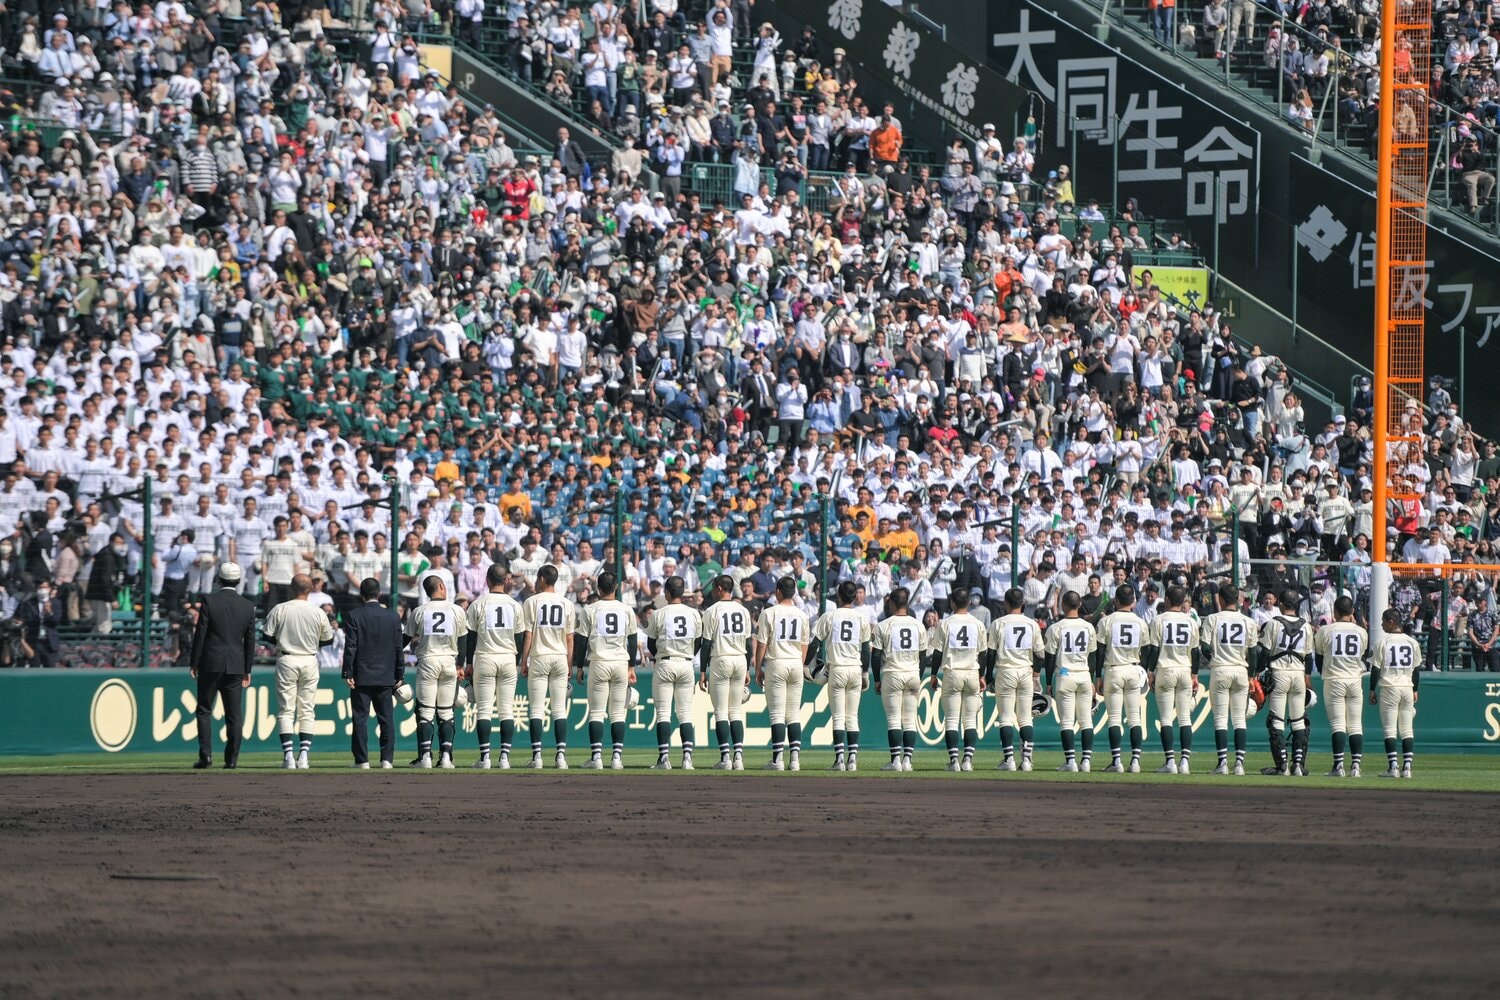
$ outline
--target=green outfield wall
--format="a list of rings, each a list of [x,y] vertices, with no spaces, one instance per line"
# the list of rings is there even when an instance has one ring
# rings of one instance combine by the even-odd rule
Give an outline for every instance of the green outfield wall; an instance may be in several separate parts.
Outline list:
[[[189,754],[195,753],[195,685],[185,670],[49,670],[0,672],[0,755],[39,755],[89,752],[156,751]],[[1500,749],[1500,674],[1425,674],[1421,685],[1416,726],[1419,747],[1428,752],[1495,752]],[[347,752],[351,727],[347,690],[339,676],[325,673],[317,696],[315,746],[317,752]],[[273,676],[269,670],[257,673],[245,694],[244,749],[249,751],[278,749]],[[807,684],[803,701],[804,744],[813,749],[832,743],[827,688]],[[642,675],[640,705],[628,713],[628,745],[632,748],[655,747],[649,675]],[[863,747],[877,752],[885,745],[885,718],[879,697],[871,690],[864,695],[860,710]],[[942,748],[942,730],[937,693],[925,687],[917,707],[921,748]],[[756,690],[746,705],[748,746],[768,745],[769,728],[764,695]],[[586,706],[581,688],[573,686],[569,719],[574,747],[585,742]],[[693,710],[700,746],[714,744],[709,695],[699,692]],[[1198,749],[1213,747],[1206,686],[1201,689],[1194,717]],[[981,720],[982,748],[998,747],[996,702],[986,695]],[[1045,749],[1059,746],[1055,713],[1036,719],[1036,743]],[[414,748],[415,720],[409,707],[398,707],[398,728],[403,749]],[[460,710],[459,750],[471,749],[476,717],[473,707]],[[1326,749],[1327,723],[1320,703],[1311,710],[1315,751]],[[1251,747],[1266,746],[1264,713],[1250,720]],[[1381,732],[1376,708],[1366,705],[1365,733],[1378,738]],[[1148,697],[1148,744],[1156,746],[1155,700]],[[1093,715],[1101,734],[1105,723],[1102,703]],[[517,696],[516,717],[527,716],[524,696]],[[216,712],[216,746],[223,738],[221,712]]]

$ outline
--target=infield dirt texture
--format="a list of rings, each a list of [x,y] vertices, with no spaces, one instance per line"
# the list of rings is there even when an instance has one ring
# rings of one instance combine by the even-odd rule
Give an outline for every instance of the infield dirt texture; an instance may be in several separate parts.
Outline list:
[[[241,773],[237,776],[137,775],[0,778],[0,996],[537,997],[1070,997],[1494,997],[1494,932],[1500,921],[1500,866],[1493,864],[1500,798],[1384,790],[1324,795],[1290,789],[851,780],[735,780],[677,773],[654,780],[586,780],[550,772],[520,780],[451,780],[455,775]],[[209,874],[217,881],[126,881],[119,874]]]

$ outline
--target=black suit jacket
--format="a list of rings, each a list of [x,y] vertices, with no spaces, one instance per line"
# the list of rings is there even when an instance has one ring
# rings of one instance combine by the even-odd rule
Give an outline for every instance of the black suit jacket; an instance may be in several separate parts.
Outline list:
[[[252,602],[229,588],[222,588],[212,593],[204,602],[193,638],[191,664],[200,673],[251,674],[255,652],[255,607]]]
[[[401,651],[404,644],[401,622],[396,612],[375,602],[368,602],[347,612],[343,621],[346,641],[343,657],[342,674],[346,679],[352,678],[357,686],[386,687],[401,683],[404,672]]]

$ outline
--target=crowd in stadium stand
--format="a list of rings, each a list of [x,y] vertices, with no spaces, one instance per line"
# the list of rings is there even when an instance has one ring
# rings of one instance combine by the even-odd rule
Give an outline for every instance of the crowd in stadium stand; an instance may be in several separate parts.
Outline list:
[[[552,149],[518,155],[493,109],[472,106],[422,66],[413,30],[433,23],[476,38],[484,3],[273,6],[163,1],[154,6],[11,5],[3,21],[7,74],[21,74],[0,145],[0,470],[0,617],[15,623],[31,663],[58,662],[60,633],[124,628],[140,610],[145,511],[120,495],[153,481],[152,583],[158,615],[188,615],[226,559],[245,567],[244,591],[272,605],[306,572],[336,614],[371,575],[408,608],[431,573],[470,599],[493,562],[506,567],[519,597],[551,563],[567,593],[587,601],[594,572],[612,563],[612,500],[626,496],[623,599],[650,609],[674,574],[694,593],[725,572],[758,604],[790,573],[811,610],[823,581],[854,580],[872,617],[895,584],[910,587],[914,612],[944,613],[955,585],[992,613],[1018,565],[1030,612],[1046,619],[1069,590],[1097,614],[1120,582],[1137,582],[1144,614],[1176,579],[1207,595],[1237,567],[1256,604],[1291,587],[1320,621],[1340,588],[1368,602],[1372,399],[1366,382],[1341,417],[1310,423],[1286,365],[1240,340],[1211,305],[1180,312],[1152,284],[1135,203],[1105,207],[1019,137],[956,140],[934,165],[911,166],[893,108],[861,90],[842,52],[751,22],[748,3],[714,0],[704,21],[689,23],[675,0],[636,4],[505,3],[511,68],[558,97],[582,87],[597,127],[633,140],[608,165],[591,163],[565,129]],[[1392,560],[1495,563],[1500,521],[1500,459],[1437,384],[1407,415],[1425,443],[1395,457],[1417,495],[1393,517]],[[1478,664],[1496,665],[1493,574],[1469,574],[1441,600],[1431,581],[1399,580],[1391,598],[1418,628],[1467,638]],[[694,159],[735,165],[731,204],[709,202],[682,179]],[[814,510],[822,492],[834,492],[829,566],[819,566],[818,517],[778,521],[778,514]],[[825,207],[811,211],[798,197],[806,170],[844,171]],[[339,56],[324,34],[354,20],[369,59]],[[380,508],[393,479],[407,504],[396,533]],[[753,52],[753,72],[739,80],[732,59]]]

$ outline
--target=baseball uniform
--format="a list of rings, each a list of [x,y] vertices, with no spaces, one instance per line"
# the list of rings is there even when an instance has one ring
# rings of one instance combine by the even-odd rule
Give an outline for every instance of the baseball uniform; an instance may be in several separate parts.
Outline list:
[[[659,758],[657,767],[670,768],[669,752],[672,714],[675,707],[679,722],[683,749],[682,767],[691,769],[695,735],[692,716],[696,679],[695,653],[703,634],[703,618],[698,610],[682,603],[672,603],[653,612],[645,633],[655,644],[652,687]]]
[[[1034,619],[1018,613],[1003,615],[991,624],[988,644],[995,658],[994,686],[1003,755],[1000,770],[1015,770],[1015,738],[1019,727],[1022,749],[1021,770],[1030,771],[1033,745],[1032,705],[1038,662],[1044,651],[1044,638],[1040,627]]]
[[[1351,621],[1337,621],[1320,627],[1314,640],[1314,650],[1320,658],[1320,667],[1323,679],[1323,701],[1331,732],[1331,743],[1334,762],[1328,776],[1344,777],[1346,746],[1350,756],[1349,776],[1359,778],[1362,759],[1363,733],[1363,688],[1364,662],[1369,646],[1367,631]]]
[[[1130,772],[1138,772],[1142,746],[1142,681],[1141,658],[1148,636],[1148,625],[1132,611],[1122,610],[1102,616],[1096,627],[1097,640],[1103,651],[1102,685],[1107,709],[1108,731],[1112,761],[1109,770],[1119,772],[1122,738],[1122,720],[1128,723],[1131,747]]]
[[[481,762],[489,758],[491,746],[492,718],[497,712],[501,725],[500,768],[509,768],[509,756],[514,736],[514,700],[518,677],[516,635],[522,606],[506,593],[486,593],[474,600],[466,611],[469,630],[475,637],[473,660],[473,681]]]
[[[612,768],[622,768],[625,719],[632,666],[631,641],[636,631],[635,611],[623,602],[611,598],[600,600],[584,607],[576,614],[576,634],[587,642],[587,704],[590,744],[589,768],[602,767],[603,723],[607,715],[614,736]]]
[[[881,696],[888,722],[888,739],[892,762],[901,765],[890,770],[912,770],[917,733],[917,706],[920,689],[923,634],[920,622],[908,613],[883,619],[873,630],[871,646],[880,651],[880,671],[878,675]]]
[[[1389,769],[1382,776],[1411,778],[1414,755],[1414,734],[1413,727],[1419,672],[1423,662],[1421,648],[1415,639],[1403,633],[1382,633],[1376,639],[1372,649],[1372,691],[1377,697]],[[1398,740],[1400,755],[1400,768],[1398,772]]]
[[[1200,623],[1193,612],[1167,611],[1155,616],[1149,628],[1147,644],[1155,649],[1152,681],[1158,709],[1160,736],[1166,761],[1160,772],[1190,774],[1190,765],[1196,673],[1193,663],[1193,654],[1200,644]],[[1172,758],[1174,729],[1181,739],[1177,759]]]
[[[576,628],[576,607],[570,600],[550,591],[531,595],[522,605],[520,631],[530,635],[530,651],[524,669],[527,680],[529,724],[532,753],[530,768],[540,768],[544,712],[549,709],[557,752],[556,761],[559,767],[566,767],[566,729],[569,706],[568,701],[568,638]]]
[[[1306,702],[1308,659],[1313,643],[1314,628],[1299,617],[1277,614],[1261,625],[1260,643],[1270,664],[1271,690],[1267,697],[1268,724],[1271,730],[1271,746],[1274,765],[1280,773],[1296,774],[1302,770],[1306,755]],[[1292,733],[1290,760],[1283,744],[1282,733],[1289,724]]]
[[[416,689],[419,762],[426,758],[430,764],[433,718],[437,719],[440,765],[450,767],[454,732],[454,707],[457,685],[457,658],[461,647],[460,640],[468,634],[469,626],[465,611],[450,601],[445,599],[432,601],[409,612],[405,624],[405,632],[416,655],[418,668]]]
[[[872,639],[872,630],[868,618],[854,607],[833,609],[819,617],[814,627],[813,637],[822,643],[823,658],[828,670],[828,683],[835,751],[834,770],[857,770],[859,708],[865,677],[866,650]]]
[[[949,757],[948,771],[971,770],[978,737],[978,713],[982,704],[980,658],[988,649],[987,629],[977,618],[964,610],[940,622],[929,631],[925,645],[929,653],[939,659],[943,675],[941,698],[946,747]],[[959,761],[960,735],[962,739],[963,761]]]
[[[808,616],[791,604],[776,604],[765,609],[757,622],[755,636],[765,651],[760,663],[772,732],[773,757],[766,769],[780,769],[783,750],[790,748],[789,768],[800,771],[800,713],[804,676],[803,672],[805,651],[812,636]]]
[[[309,768],[307,756],[310,751],[319,673],[317,654],[319,648],[334,639],[332,624],[326,612],[308,601],[299,599],[283,602],[272,609],[262,627],[263,636],[277,645],[276,677],[278,731],[284,755],[283,768]],[[299,746],[299,753],[293,758],[294,733]]]
[[[1210,702],[1214,720],[1217,761],[1216,773],[1229,773],[1227,764],[1229,728],[1233,726],[1236,761],[1235,774],[1242,774],[1246,745],[1246,705],[1249,687],[1249,654],[1258,642],[1259,630],[1254,620],[1236,610],[1222,610],[1204,618],[1200,636],[1210,658]]]
[[[1078,770],[1076,739],[1078,729],[1082,729],[1082,770],[1090,770],[1093,741],[1093,718],[1094,680],[1089,663],[1097,647],[1097,634],[1093,625],[1081,618],[1065,617],[1053,623],[1045,634],[1044,647],[1052,666],[1052,687],[1057,706],[1060,732],[1065,758],[1064,771]]]
[[[744,737],[743,694],[749,682],[748,659],[753,620],[749,611],[740,603],[732,600],[715,603],[703,613],[703,633],[708,661],[709,687],[715,718],[715,729],[721,757],[717,769],[743,770],[742,754]],[[731,747],[735,756],[732,764],[729,760]]]

